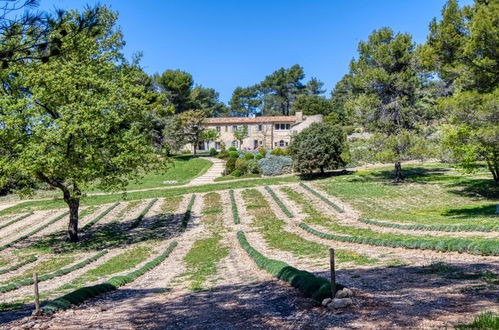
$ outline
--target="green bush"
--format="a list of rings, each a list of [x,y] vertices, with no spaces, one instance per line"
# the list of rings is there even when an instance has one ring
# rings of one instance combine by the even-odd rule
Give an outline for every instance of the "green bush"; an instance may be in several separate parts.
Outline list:
[[[280,148],[276,148],[277,149],[273,149],[271,152],[271,155],[279,156],[283,156],[284,155],[284,151]]]
[[[237,204],[235,200],[234,191],[231,189],[229,192],[231,203],[232,212],[233,216],[233,220],[235,224],[239,224],[240,222],[240,218],[238,212]]]
[[[0,230],[8,226],[26,218],[32,215],[33,213],[34,212],[30,212],[26,214],[18,217],[10,221],[5,224],[0,226]]]
[[[255,158],[255,156],[251,153],[247,153],[244,155],[244,159],[247,160],[251,160]]]
[[[183,217],[180,228],[180,231],[183,232],[186,230],[188,223],[191,217],[192,207],[193,207],[196,196],[194,193],[191,197],[191,198]]]
[[[161,255],[160,255],[140,268],[124,276],[115,276],[106,282],[93,286],[83,287],[47,303],[42,309],[43,314],[50,315],[59,310],[67,309],[72,305],[81,303],[89,299],[97,296],[103,293],[115,290],[119,287],[132,282],[140,276],[157,266],[168,257],[177,244],[177,242],[172,242]]]
[[[267,152],[266,148],[262,147],[260,147],[259,146],[258,151],[261,157],[262,158],[266,156]]]
[[[184,149],[182,152],[182,154],[187,154],[185,155],[190,154],[191,154],[191,151],[188,149]]]
[[[229,147],[228,150],[229,152],[236,151],[237,151],[237,148],[233,146]]]
[[[227,150],[226,149],[225,143],[221,143],[221,149],[218,155],[218,158],[222,159],[226,159],[229,155]]]
[[[23,261],[8,268],[0,270],[0,275],[3,274],[16,270],[25,265],[29,263],[35,262],[38,258],[36,256],[32,256]]]
[[[260,154],[257,154],[255,157],[256,160],[260,160],[261,159],[265,157]]]
[[[287,282],[304,293],[308,297],[313,298],[316,302],[320,303],[323,299],[332,297],[331,288],[331,283],[325,278],[315,276],[315,275],[309,272],[297,269],[289,265],[284,262],[268,258],[264,256],[250,245],[243,232],[239,231],[237,234],[240,245],[254,261],[259,268],[267,271],[275,277],[279,279]],[[340,290],[345,287],[342,284],[336,283],[336,290]]]
[[[229,157],[231,158],[235,158],[235,159],[239,158],[239,152],[235,151],[230,151],[229,153]]]
[[[214,157],[215,156],[218,154],[217,150],[214,148],[210,148],[209,152],[210,156]]]
[[[156,198],[152,200],[149,203],[143,210],[137,218],[135,218],[130,227],[130,229],[136,228],[140,223],[144,217],[147,213],[157,201],[158,199]]]
[[[247,162],[247,173],[255,174],[259,174],[260,172],[260,168],[257,159],[252,159]],[[256,156],[261,156],[259,155],[258,155]]]
[[[472,231],[483,232],[488,232],[497,231],[499,228],[497,225],[477,225],[473,224],[453,225],[435,225],[413,224],[401,224],[397,223],[385,222],[363,218],[358,218],[357,220],[364,223],[377,226],[383,227],[404,229],[413,230],[441,231],[446,232]]]
[[[225,174],[228,175],[233,172],[236,168],[236,164],[237,158],[233,158],[231,157],[226,161],[225,168]]]
[[[235,170],[230,174],[236,177],[239,177],[243,175],[243,173],[239,170],[237,169]]]
[[[238,171],[242,174],[246,174],[247,172],[247,161],[244,159],[240,158],[236,160],[235,167],[236,170],[240,170]]]

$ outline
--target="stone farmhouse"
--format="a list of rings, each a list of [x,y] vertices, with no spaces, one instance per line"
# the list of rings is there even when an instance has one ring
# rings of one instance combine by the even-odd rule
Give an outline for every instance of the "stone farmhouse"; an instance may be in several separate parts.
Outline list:
[[[279,116],[265,117],[261,116],[251,117],[234,117],[208,118],[206,124],[208,129],[214,129],[219,133],[220,137],[217,141],[208,143],[203,141],[198,147],[198,151],[208,151],[211,147],[219,151],[223,142],[228,149],[231,146],[244,150],[253,150],[260,147],[264,147],[269,150],[277,148],[285,148],[289,145],[292,135],[298,133],[315,122],[322,122],[324,116],[320,115],[304,116],[302,112],[297,111],[295,115],[291,116]],[[248,134],[240,146],[238,141],[234,136],[234,131],[241,126],[247,126],[248,130]]]

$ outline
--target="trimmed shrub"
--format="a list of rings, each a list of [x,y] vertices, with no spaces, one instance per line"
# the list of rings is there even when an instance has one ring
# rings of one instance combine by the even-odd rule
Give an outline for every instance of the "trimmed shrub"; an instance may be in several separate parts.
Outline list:
[[[30,212],[26,214],[18,217],[10,221],[5,224],[0,226],[0,230],[19,221],[24,219],[32,215],[33,213],[34,212]]]
[[[94,219],[85,225],[81,230],[81,232],[83,232],[87,230],[92,226],[99,221],[111,211],[121,203],[117,202],[108,208],[100,214]]]
[[[239,224],[240,222],[240,217],[239,217],[237,205],[235,200],[234,191],[231,189],[229,192],[231,203],[232,212],[233,216],[233,220],[235,224]]]
[[[343,209],[331,201],[326,197],[321,194],[312,188],[302,183],[300,183],[300,186],[312,193],[314,195],[319,198],[327,204],[334,208],[337,211],[341,213],[345,212],[344,211]]]
[[[283,212],[284,213],[290,218],[291,218],[295,217],[293,215],[287,208],[284,204],[278,197],[275,193],[269,186],[265,186],[265,188],[274,200],[278,205]]]
[[[191,215],[192,207],[193,207],[196,196],[194,193],[191,197],[191,198],[183,217],[180,228],[180,231],[183,232],[186,230],[188,223],[191,217]]]
[[[46,228],[52,224],[60,220],[70,213],[67,211],[62,214],[56,217],[52,220],[47,223],[24,235],[2,246],[0,246],[0,251],[1,251],[25,239],[33,235]]]
[[[226,162],[225,166],[225,170],[226,174],[227,175],[231,173],[235,170],[236,166],[236,164],[237,158],[234,158],[230,157]]]
[[[236,159],[239,158],[239,152],[235,151],[229,151],[229,157],[232,158]]]
[[[8,268],[0,270],[0,275],[3,274],[13,271],[14,271],[27,264],[34,262],[38,259],[36,256],[31,256],[25,260]]]
[[[236,160],[235,167],[236,170],[239,170],[240,173],[243,174],[247,173],[247,161],[245,159],[241,159],[241,158]]]
[[[358,218],[357,220],[364,223],[377,226],[383,227],[405,229],[414,230],[437,231],[450,232],[467,231],[488,232],[497,231],[499,228],[499,226],[495,225],[476,225],[472,224],[454,225],[434,225],[412,224],[402,224],[389,222],[385,222],[363,218]]]
[[[157,201],[158,199],[156,198],[152,200],[149,203],[143,210],[137,218],[135,218],[130,227],[130,229],[136,228],[140,223],[144,217],[147,213]]]
[[[247,162],[247,173],[256,174],[260,173],[260,168],[257,159],[252,159]]]
[[[157,266],[168,257],[177,244],[177,242],[172,242],[161,255],[157,257],[140,268],[124,276],[116,276],[103,283],[92,286],[83,287],[47,303],[42,309],[43,314],[50,315],[59,310],[67,309],[72,305],[81,303],[89,299],[97,296],[103,293],[115,290],[121,286],[132,282],[136,279]]]
[[[228,148],[229,153],[230,152],[237,151],[237,148],[233,146],[232,146]]]
[[[241,171],[237,169],[235,170],[230,174],[236,177],[241,177],[239,176],[243,175],[243,171],[242,173]]]
[[[245,153],[244,158],[246,160],[251,160],[255,158],[255,156],[251,153]]]
[[[265,157],[267,153],[267,152],[266,148],[262,147],[260,147],[259,146],[258,151],[261,156],[261,158]]]
[[[187,154],[191,154],[191,151],[188,149],[184,149],[182,152],[182,154],[189,155]]]
[[[210,156],[214,157],[215,156],[218,154],[217,150],[214,148],[210,148],[209,152]]]
[[[109,252],[106,250],[104,250],[91,257],[90,257],[79,263],[70,267],[58,270],[52,273],[40,275],[38,279],[39,282],[48,280],[56,277],[65,275],[75,270],[82,268],[90,263],[95,261],[100,258]],[[34,283],[33,278],[28,278],[26,279],[11,283],[5,286],[0,287],[0,293],[2,293],[14,290],[24,286],[30,285]]]
[[[257,154],[255,157],[256,160],[260,160],[260,159],[264,158],[264,156],[260,154]]]
[[[271,152],[271,155],[279,156],[283,156],[284,155],[284,151],[280,148],[276,148],[277,149],[273,149]]]
[[[282,156],[269,155],[269,156],[259,160],[259,164],[262,174],[270,176],[291,173],[292,171],[292,161],[290,157]]]
[[[313,298],[316,302],[320,303],[323,299],[332,297],[331,290],[331,284],[326,278],[318,277],[311,273],[306,271],[297,269],[289,265],[284,262],[268,258],[263,255],[251,246],[247,240],[244,233],[240,231],[237,234],[238,239],[241,246],[253,260],[259,268],[267,271],[275,277],[289,283],[294,287],[303,292],[305,296]],[[342,290],[345,286],[338,283],[336,285],[337,290]]]

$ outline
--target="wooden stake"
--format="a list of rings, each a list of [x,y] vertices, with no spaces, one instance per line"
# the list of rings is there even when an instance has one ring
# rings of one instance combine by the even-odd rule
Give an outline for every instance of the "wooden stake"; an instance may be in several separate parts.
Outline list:
[[[37,273],[34,273],[33,276],[34,286],[35,304],[35,310],[33,313],[33,315],[37,316],[41,315],[40,304],[39,294],[38,281],[38,277]]]
[[[334,252],[334,248],[330,248],[329,253],[330,251],[330,268],[331,284],[331,288],[332,296],[333,300],[335,298],[336,290],[336,284],[335,267]]]

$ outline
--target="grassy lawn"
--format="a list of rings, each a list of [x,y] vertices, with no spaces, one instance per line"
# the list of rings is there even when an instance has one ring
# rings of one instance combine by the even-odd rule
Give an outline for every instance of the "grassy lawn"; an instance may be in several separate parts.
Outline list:
[[[408,183],[402,184],[391,184],[392,168],[383,168],[366,171],[359,171],[355,174],[331,177],[320,182],[319,187],[349,204],[361,212],[364,217],[373,219],[422,224],[438,224],[442,225],[455,224],[493,225],[499,224],[499,217],[494,213],[499,202],[499,189],[492,179],[487,178],[487,172],[483,169],[472,175],[464,175],[462,171],[446,168],[447,164],[436,164],[432,165],[409,165],[402,167]]]

